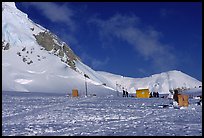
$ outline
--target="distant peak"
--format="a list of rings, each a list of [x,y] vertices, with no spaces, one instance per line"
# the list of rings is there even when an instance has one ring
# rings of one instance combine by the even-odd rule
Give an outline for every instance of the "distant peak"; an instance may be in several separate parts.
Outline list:
[[[172,70],[170,71],[167,72],[180,72],[182,71],[174,70]]]
[[[16,2],[2,2],[2,5],[10,6],[11,7],[16,8],[15,3]]]

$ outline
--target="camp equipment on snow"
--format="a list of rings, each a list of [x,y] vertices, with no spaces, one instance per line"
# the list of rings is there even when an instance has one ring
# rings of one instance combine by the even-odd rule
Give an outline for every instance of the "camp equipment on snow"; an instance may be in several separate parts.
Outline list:
[[[136,91],[136,98],[149,98],[150,97],[150,93],[149,89],[139,89],[137,90]]]

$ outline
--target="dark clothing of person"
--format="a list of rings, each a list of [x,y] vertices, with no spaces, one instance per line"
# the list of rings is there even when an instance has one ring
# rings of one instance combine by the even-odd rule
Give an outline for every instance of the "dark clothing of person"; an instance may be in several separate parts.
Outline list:
[[[123,97],[127,96],[126,95],[126,93],[124,89],[123,91]]]
[[[153,92],[153,97],[156,97],[156,92]]]
[[[173,100],[174,99],[178,104],[178,90],[174,90]]]
[[[150,94],[150,98],[154,96],[152,96],[152,91]]]
[[[126,97],[128,97],[128,92],[126,90]]]
[[[153,97],[159,97],[159,93],[157,92],[152,92],[154,93],[150,93],[150,98]]]
[[[157,91],[156,93],[156,97],[159,97],[159,93]]]

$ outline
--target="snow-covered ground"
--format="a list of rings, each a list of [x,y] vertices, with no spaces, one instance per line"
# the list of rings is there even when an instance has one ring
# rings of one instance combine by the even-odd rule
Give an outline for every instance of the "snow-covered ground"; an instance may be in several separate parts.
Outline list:
[[[78,97],[68,97],[64,94],[55,93],[47,94],[49,93],[11,92],[2,92],[2,135],[46,135],[68,135],[74,136],[83,135],[122,136],[148,136],[152,135],[157,136],[202,136],[202,106],[195,104],[200,99],[189,99],[189,107],[177,109],[171,106],[172,100],[168,99],[158,98],[140,99],[132,97],[125,97],[112,95],[106,96],[90,96],[86,97],[82,96]],[[170,105],[170,108],[162,108],[162,105]]]

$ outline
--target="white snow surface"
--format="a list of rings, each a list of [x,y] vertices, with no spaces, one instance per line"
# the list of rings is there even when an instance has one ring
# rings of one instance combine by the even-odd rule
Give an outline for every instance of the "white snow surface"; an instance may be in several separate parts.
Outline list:
[[[171,99],[157,98],[150,98],[146,99],[140,98],[116,96],[108,96],[100,97],[102,96],[74,97],[68,97],[63,94],[32,93],[20,92],[21,93],[11,92],[2,92],[2,135],[5,136],[202,136],[202,105],[197,105],[198,99],[189,99],[189,107],[173,108]],[[163,108],[165,104],[170,106],[167,108]]]
[[[12,91],[35,92],[62,93],[71,93],[72,89],[78,89],[80,94],[83,95],[85,94],[85,81],[84,74],[88,75],[90,79],[86,79],[88,86],[88,94],[92,95],[93,94],[104,96],[108,94],[117,95],[117,91],[121,92],[123,87],[131,93],[135,94],[136,89],[143,88],[148,88],[152,91],[159,91],[159,93],[169,94],[169,89],[181,87],[189,88],[191,89],[197,87],[202,86],[202,82],[199,81],[181,72],[176,70],[153,75],[149,77],[141,78],[135,78],[125,77],[105,72],[95,71],[80,61],[75,61],[77,72],[68,67],[65,63],[60,60],[60,58],[44,50],[41,50],[42,47],[38,45],[33,34],[38,34],[39,32],[43,32],[47,30],[43,27],[34,23],[29,19],[27,15],[16,8],[15,3],[7,2],[2,2],[2,42],[4,41],[10,44],[10,48],[7,50],[2,50],[2,91]],[[32,61],[33,63],[29,65],[22,60],[26,57],[28,61]],[[20,51],[21,56],[16,55]],[[23,48],[26,48],[26,51],[22,51]],[[34,30],[30,29],[34,27]]]
[[[2,2],[2,7],[8,6],[14,8],[16,8],[15,3],[16,2]]]
[[[27,14],[24,13],[17,9],[14,2],[3,2],[2,5],[2,40],[4,40],[9,43],[13,46],[18,46],[18,47],[22,46],[26,46],[27,47],[31,45],[37,45],[37,41],[36,43],[35,38],[33,35],[33,34],[37,34],[46,30],[46,29],[34,23],[29,19]],[[33,32],[32,30],[31,32],[31,28],[34,28]]]

